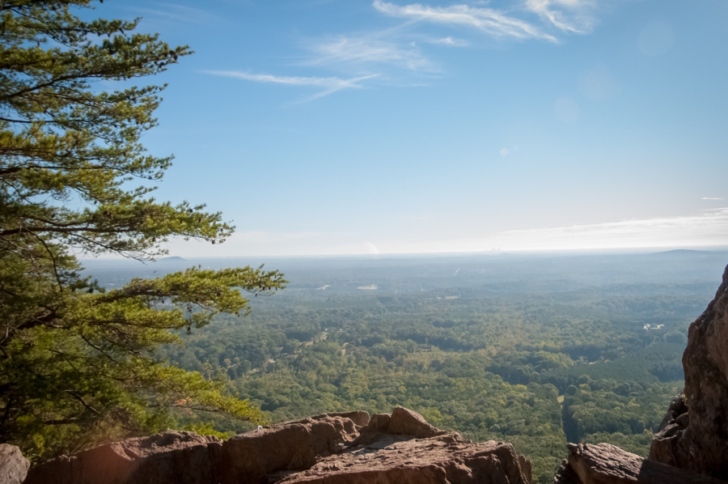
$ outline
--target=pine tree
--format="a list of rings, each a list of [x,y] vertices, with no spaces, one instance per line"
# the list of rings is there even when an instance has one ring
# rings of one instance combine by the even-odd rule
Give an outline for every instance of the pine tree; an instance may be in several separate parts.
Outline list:
[[[156,35],[134,33],[139,20],[81,20],[76,13],[92,7],[92,0],[0,0],[0,362],[0,441],[18,444],[31,459],[39,460],[84,448],[110,439],[153,431],[171,425],[170,409],[182,406],[258,421],[264,417],[257,408],[226,393],[223,384],[157,361],[153,351],[158,345],[179,342],[178,329],[206,326],[218,312],[245,313],[248,301],[241,293],[270,294],[286,284],[280,273],[251,267],[211,271],[193,268],[153,280],[135,280],[121,289],[106,291],[80,273],[81,267],[74,254],[115,254],[147,261],[165,253],[162,244],[172,236],[221,243],[235,228],[222,220],[221,214],[204,212],[204,205],[173,204],[156,201],[150,194],[171,164],[171,157],[151,157],[139,141],[142,135],[157,124],[153,114],[164,86],[137,87],[138,79],[160,73],[191,52],[186,46],[171,48]],[[97,81],[118,82],[119,90],[101,92]]]

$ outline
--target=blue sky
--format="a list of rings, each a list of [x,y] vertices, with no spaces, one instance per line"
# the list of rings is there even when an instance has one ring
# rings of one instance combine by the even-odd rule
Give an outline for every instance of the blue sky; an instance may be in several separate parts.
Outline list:
[[[610,0],[427,1],[385,0],[222,0],[162,2],[109,0],[96,8],[99,16],[128,18],[142,16],[141,31],[157,31],[171,44],[189,44],[196,52],[158,79],[170,84],[158,113],[160,126],[147,134],[143,143],[155,154],[177,156],[157,195],[159,199],[203,201],[237,225],[237,233],[223,246],[176,242],[169,244],[174,256],[218,256],[340,254],[727,246],[728,238],[728,1]]]

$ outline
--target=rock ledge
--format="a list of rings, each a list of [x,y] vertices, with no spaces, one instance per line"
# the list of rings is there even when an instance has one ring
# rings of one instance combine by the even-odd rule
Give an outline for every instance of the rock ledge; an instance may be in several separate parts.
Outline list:
[[[272,483],[369,484],[389,483],[456,484],[531,484],[530,463],[516,453],[510,444],[499,442],[471,443],[455,433],[448,433],[432,426],[418,413],[399,407],[390,414],[375,415],[370,419],[366,412],[328,414],[266,427],[222,441],[188,432],[171,432],[109,444],[71,456],[63,456],[31,470],[26,484],[92,484],[262,484]]]

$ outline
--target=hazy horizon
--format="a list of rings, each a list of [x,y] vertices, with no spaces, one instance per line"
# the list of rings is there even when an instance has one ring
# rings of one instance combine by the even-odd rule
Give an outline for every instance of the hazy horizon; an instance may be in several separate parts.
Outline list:
[[[434,258],[441,258],[490,257],[495,257],[507,255],[514,256],[562,256],[633,255],[654,255],[683,252],[716,253],[728,253],[728,246],[715,246],[713,247],[657,247],[635,248],[593,249],[568,249],[507,251],[453,252],[411,252],[371,253],[311,254],[278,255],[266,254],[234,255],[193,255],[183,256],[172,254],[157,257],[155,261],[162,261],[166,259],[197,260],[230,260],[254,258],[285,259],[358,259],[373,260],[395,258],[421,259]],[[119,256],[91,256],[85,255],[77,258],[81,261],[136,261],[136,259]]]

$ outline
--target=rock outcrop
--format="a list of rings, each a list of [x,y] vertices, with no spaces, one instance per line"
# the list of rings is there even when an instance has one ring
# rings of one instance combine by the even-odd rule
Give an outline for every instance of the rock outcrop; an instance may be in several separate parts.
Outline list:
[[[594,445],[590,444],[569,445],[569,457],[560,470],[556,480],[556,484],[725,484],[724,481],[702,475],[660,463],[644,459],[634,454],[629,453],[615,446],[603,443]]]
[[[192,484],[217,482],[222,442],[215,437],[204,437],[191,432],[171,432],[140,438],[133,438],[88,450],[72,456],[63,456],[31,470],[24,484],[136,484],[169,483]]]
[[[273,481],[282,484],[370,484],[386,483],[409,484],[436,484],[449,483],[466,484],[489,483],[509,484],[530,482],[530,476],[526,476],[512,445],[499,442],[473,443],[465,442],[456,435],[451,434],[428,438],[400,440],[394,436],[378,440],[368,445],[362,444],[343,453],[322,459],[307,471],[289,474],[282,472],[283,479]]]
[[[391,434],[411,435],[417,438],[428,438],[447,433],[438,429],[428,423],[420,414],[401,407],[395,408],[384,431]]]
[[[724,273],[722,283],[713,300],[702,315],[690,326],[687,347],[683,356],[685,379],[684,395],[678,396],[671,402],[652,443],[649,458],[646,460],[608,444],[590,445],[569,445],[569,457],[560,470],[556,480],[557,484],[669,484],[673,483],[700,484],[727,482],[728,478],[728,266]]]
[[[499,442],[474,443],[464,440],[459,434],[442,431],[432,426],[418,413],[397,407],[392,414],[377,414],[370,419],[366,412],[328,414],[262,428],[224,441],[185,432],[170,432],[145,438],[131,439],[95,448],[70,457],[61,457],[31,470],[26,483],[91,484],[265,484],[269,483],[374,484],[380,483],[531,484],[530,463],[516,453],[511,445]]]
[[[359,427],[348,417],[323,415],[298,421],[286,423],[236,436],[224,442],[220,470],[222,484],[253,483],[268,483],[267,476],[281,470],[305,470],[315,465],[319,459],[343,452],[359,435]]]
[[[19,448],[15,446],[6,444],[0,444],[0,484],[20,484],[25,480],[30,464],[28,460],[23,456]]]
[[[683,364],[685,375],[685,401],[673,401],[663,423],[652,444],[649,459],[655,461],[722,479],[728,480],[728,266],[723,277],[723,281],[714,299],[703,314],[690,325],[687,348],[683,356]]]

